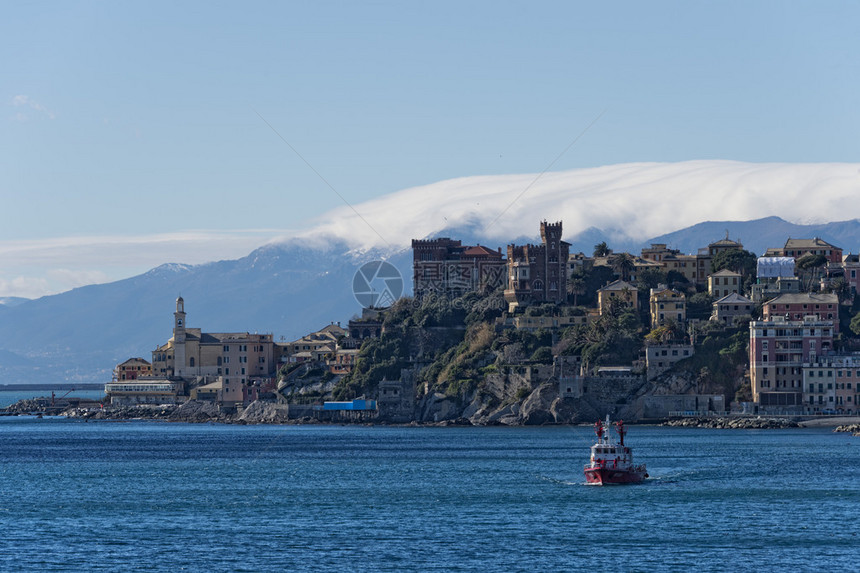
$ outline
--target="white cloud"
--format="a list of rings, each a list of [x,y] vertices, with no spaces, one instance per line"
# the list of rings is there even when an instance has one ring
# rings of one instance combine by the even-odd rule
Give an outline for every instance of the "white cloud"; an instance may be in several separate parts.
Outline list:
[[[118,280],[139,274],[167,262],[178,262],[196,264],[222,259],[232,259],[244,256],[265,243],[276,234],[275,230],[260,229],[248,231],[194,231],[148,235],[63,237],[46,239],[7,241],[0,242],[0,296],[20,296],[31,298],[62,292],[84,285]]]
[[[91,284],[98,284],[107,282],[111,279],[103,270],[83,270],[61,269],[50,269],[47,274],[48,278],[52,281],[68,285],[68,288],[74,288]]]
[[[49,281],[44,278],[18,276],[7,278],[0,277],[0,296],[34,298],[49,294]]]
[[[246,255],[255,248],[267,242],[276,231],[262,229],[249,231],[193,231],[147,235],[99,236],[81,236],[28,240],[0,241],[0,264],[9,266],[32,264],[60,264],[74,260],[85,267],[99,263],[127,265],[132,262],[145,265],[179,261],[193,264]]]
[[[55,113],[47,108],[45,106],[26,95],[16,95],[11,100],[11,105],[14,107],[25,107],[44,115],[52,120],[56,118]],[[26,121],[30,118],[25,112],[17,112],[12,118],[18,121]]]
[[[643,163],[615,165],[545,174],[517,200],[535,178],[535,174],[459,178],[408,189],[355,205],[361,219],[348,207],[339,207],[320,218],[320,224],[310,233],[326,233],[352,240],[365,248],[384,245],[377,232],[392,246],[407,247],[411,238],[425,237],[448,227],[471,225],[479,237],[502,243],[515,237],[536,235],[539,219],[563,220],[565,235],[570,237],[588,228],[614,229],[630,238],[640,241],[704,221],[746,220],[775,215],[796,223],[807,223],[846,220],[860,211],[860,164],[755,164],[731,161],[702,161],[675,163]]]

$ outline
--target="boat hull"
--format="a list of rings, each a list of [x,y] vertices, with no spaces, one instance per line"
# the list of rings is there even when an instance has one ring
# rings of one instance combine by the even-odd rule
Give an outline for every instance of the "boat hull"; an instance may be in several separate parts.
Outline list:
[[[649,476],[646,472],[641,471],[596,467],[594,468],[587,468],[584,470],[587,483],[598,485],[606,485],[625,484],[640,483]]]

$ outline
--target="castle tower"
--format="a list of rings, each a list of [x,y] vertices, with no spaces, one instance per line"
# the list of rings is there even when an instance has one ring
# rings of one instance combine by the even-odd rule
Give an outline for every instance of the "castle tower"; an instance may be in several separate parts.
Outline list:
[[[563,302],[566,297],[566,268],[569,246],[561,240],[562,234],[562,221],[551,224],[543,220],[540,225],[540,230],[542,242],[545,249],[544,270],[544,300],[556,302]]]
[[[180,296],[176,301],[176,310],[174,314],[174,327],[173,331],[174,353],[174,375],[179,376],[183,376],[186,364],[186,347],[185,343],[186,339],[186,314],[184,310],[184,299]]]

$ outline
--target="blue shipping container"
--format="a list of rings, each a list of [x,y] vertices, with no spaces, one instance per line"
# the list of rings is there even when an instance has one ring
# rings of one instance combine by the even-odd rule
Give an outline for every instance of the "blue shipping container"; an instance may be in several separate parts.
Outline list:
[[[376,400],[371,400],[356,399],[350,402],[336,401],[330,401],[324,402],[323,409],[326,410],[348,410],[352,411],[367,410],[376,410]]]

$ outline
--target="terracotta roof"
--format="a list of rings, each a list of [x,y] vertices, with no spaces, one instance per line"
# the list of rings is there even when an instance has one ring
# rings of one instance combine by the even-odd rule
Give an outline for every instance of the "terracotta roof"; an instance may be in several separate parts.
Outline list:
[[[776,304],[799,304],[803,303],[824,304],[838,304],[838,296],[833,293],[826,293],[822,294],[816,293],[790,293],[783,294],[766,302],[767,305]]]
[[[817,237],[812,239],[788,239],[785,244],[785,249],[800,249],[815,248],[828,247],[837,249],[839,248]]]
[[[472,246],[463,251],[462,255],[469,256],[492,256],[497,258],[501,258],[502,254],[495,250],[493,250],[481,245]]]

